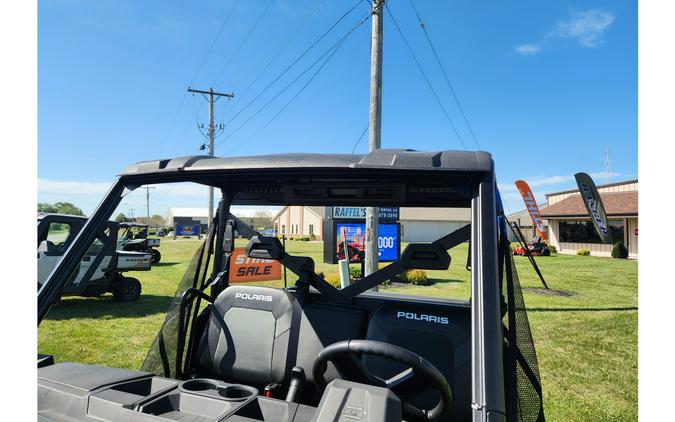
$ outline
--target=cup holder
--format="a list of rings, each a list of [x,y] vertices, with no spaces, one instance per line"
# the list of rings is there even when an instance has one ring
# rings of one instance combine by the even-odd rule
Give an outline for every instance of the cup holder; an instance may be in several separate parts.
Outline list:
[[[202,392],[210,390],[218,390],[219,384],[217,381],[208,379],[201,379],[197,378],[183,382],[180,386],[180,389],[187,392]]]
[[[226,400],[235,401],[242,401],[247,399],[258,394],[258,390],[252,387],[247,386],[243,385],[238,385],[230,385],[219,388],[218,391],[219,395]]]

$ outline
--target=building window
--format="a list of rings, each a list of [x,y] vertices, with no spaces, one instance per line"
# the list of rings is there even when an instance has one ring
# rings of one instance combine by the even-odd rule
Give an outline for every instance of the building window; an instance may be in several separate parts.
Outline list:
[[[286,227],[287,226],[283,225],[281,227],[281,234],[284,235],[286,234]]]
[[[313,224],[309,224],[309,233],[310,235],[314,234],[314,226]]]
[[[600,238],[595,229],[591,221],[559,221],[559,242],[576,243],[585,243],[598,244],[602,243]],[[623,220],[610,220],[609,224],[612,237],[615,241],[623,241],[625,228]]]

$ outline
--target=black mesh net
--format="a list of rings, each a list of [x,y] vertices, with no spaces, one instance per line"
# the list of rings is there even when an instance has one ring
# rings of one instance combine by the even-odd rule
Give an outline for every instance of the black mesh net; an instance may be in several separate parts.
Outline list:
[[[208,270],[206,249],[209,242],[207,238],[199,247],[195,253],[177,289],[169,306],[164,322],[153,343],[140,369],[161,376],[172,378],[176,378],[176,359],[178,339],[179,314],[181,297],[186,290],[199,286],[200,281],[204,280]]]
[[[504,294],[506,298],[506,312],[503,318],[505,334],[505,347],[504,360],[507,386],[506,393],[508,419],[512,421],[535,422],[545,421],[543,406],[542,391],[537,359],[526,309],[520,285],[511,250],[507,243],[503,243],[503,280],[505,289]]]

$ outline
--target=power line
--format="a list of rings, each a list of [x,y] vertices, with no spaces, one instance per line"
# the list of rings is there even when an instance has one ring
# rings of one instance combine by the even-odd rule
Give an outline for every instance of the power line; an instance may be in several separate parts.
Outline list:
[[[410,2],[419,22],[420,26],[431,49],[438,65],[442,72],[447,85],[452,95],[468,129],[475,143],[479,149],[482,149],[477,139],[461,104],[453,88],[446,71],[431,40],[425,25],[420,16],[413,0],[410,0]]]
[[[359,137],[356,142],[351,152],[353,155],[355,151],[360,142],[361,141],[368,130],[369,126],[369,124],[367,123],[364,129]]]
[[[220,27],[215,37],[209,47],[206,53],[202,59],[198,67],[190,81],[190,85],[194,84],[194,80],[205,63],[208,57],[212,51],[216,43],[233,13],[238,4],[240,0],[236,0]]]
[[[275,49],[276,53],[272,57],[265,65],[262,69],[256,76],[241,93],[237,97],[235,101],[232,105],[233,108],[240,102],[242,97],[244,97],[257,82],[260,78],[280,55],[291,42],[299,32],[302,27],[306,22],[306,19],[303,19],[298,26],[293,32],[289,38],[279,47]],[[226,110],[223,117],[228,114]]]
[[[423,69],[413,50],[394,17],[387,4],[385,7],[391,18],[398,32],[402,38],[404,42],[415,62],[418,68],[429,88],[432,92],[437,102],[444,114],[454,132],[465,150],[468,150],[447,111],[443,105],[439,97],[434,88]]]
[[[227,156],[255,137],[263,131],[287,109],[290,105],[307,87],[315,78],[318,74],[327,64],[334,55],[344,43],[346,40],[345,36],[341,41],[330,53],[322,63],[294,96],[271,118],[262,128],[227,153]]]
[[[266,92],[306,55],[327,35],[355,9],[365,0],[358,0],[356,4],[355,4],[348,10],[330,27],[323,33],[301,54],[277,76],[250,101],[231,118],[224,125],[229,125],[234,120]]]
[[[209,56],[215,44],[219,38],[235,8],[240,0],[236,0],[222,24],[211,44],[193,75],[190,82],[191,85]],[[187,95],[187,91],[185,91],[182,96],[177,109],[172,120],[168,131],[161,144],[158,154],[161,154],[165,146],[165,144],[172,132],[174,128],[181,111]]]
[[[250,29],[245,37],[230,58],[221,69],[211,85],[215,85],[225,71],[236,57],[241,50],[264,17],[270,9],[274,1],[275,0],[270,0],[260,16],[258,18]]]
[[[303,76],[325,57],[330,54],[332,55],[346,39],[352,33],[369,18],[370,14],[362,19],[342,37],[296,77],[269,100],[261,107],[250,116],[233,131],[220,141],[216,146],[220,146],[224,142],[230,138],[266,108]],[[234,118],[234,117],[228,121],[228,125]]]

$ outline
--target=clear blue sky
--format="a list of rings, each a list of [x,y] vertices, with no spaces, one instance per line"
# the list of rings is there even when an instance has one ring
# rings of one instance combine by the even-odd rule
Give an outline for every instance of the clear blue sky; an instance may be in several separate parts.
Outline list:
[[[350,152],[367,122],[368,109],[370,21],[357,28],[311,82],[275,120],[269,121],[298,93],[317,67],[313,68],[241,128],[233,132],[365,16],[369,6],[365,0],[296,65],[234,120],[229,120],[357,1],[307,0],[195,0],[191,2],[44,0],[39,2],[39,200],[49,202],[68,200],[91,212],[114,177],[125,165],[135,161],[201,153],[198,148],[205,140],[195,126],[208,120],[207,104],[201,97],[183,94],[188,86],[235,92],[235,99],[216,102],[217,121],[228,123],[218,140],[217,156],[285,152]],[[521,177],[529,182],[540,201],[544,193],[574,187],[573,174],[580,171],[602,175],[604,148],[610,148],[612,182],[637,177],[637,4],[633,1],[491,2],[414,0],[482,149],[493,153],[502,190],[510,212],[524,208],[512,183]],[[384,46],[382,147],[426,150],[463,149],[408,52],[389,15],[385,13]],[[390,0],[388,4],[469,149],[478,149],[466,127],[420,29],[409,0]],[[205,206],[203,190],[161,188],[152,192],[152,213],[165,214],[168,206]],[[120,209],[136,208],[136,215],[144,214],[144,195],[135,192]],[[200,64],[230,11],[231,16],[200,69]],[[365,136],[356,152],[368,149]],[[269,66],[248,90],[255,77],[271,62]]]

